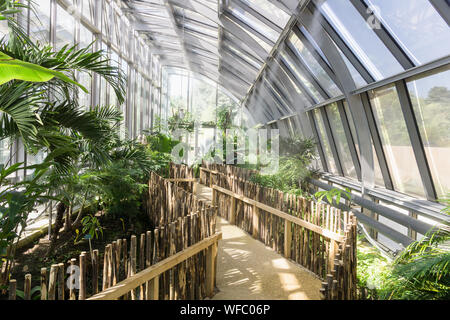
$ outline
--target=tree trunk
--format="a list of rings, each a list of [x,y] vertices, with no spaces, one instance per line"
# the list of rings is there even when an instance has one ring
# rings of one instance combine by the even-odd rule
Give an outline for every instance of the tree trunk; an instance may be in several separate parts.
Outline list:
[[[71,231],[72,227],[72,223],[71,218],[73,206],[70,206],[66,213],[65,223],[64,228],[64,232],[68,232]]]
[[[59,202],[57,206],[57,213],[55,225],[50,238],[50,245],[48,250],[47,255],[48,256],[52,253],[56,245],[56,241],[57,241],[60,229],[63,227],[64,213],[65,213],[67,208],[65,204],[63,202]]]

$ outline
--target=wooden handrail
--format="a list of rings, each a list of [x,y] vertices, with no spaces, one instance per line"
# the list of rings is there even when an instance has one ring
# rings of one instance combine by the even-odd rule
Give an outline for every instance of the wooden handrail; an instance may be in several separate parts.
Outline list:
[[[164,179],[170,182],[195,182],[198,180],[194,178],[167,178],[169,179]]]
[[[214,174],[219,174],[220,172],[212,170],[202,167],[200,167],[201,172],[202,171],[204,171]]]
[[[161,274],[200,252],[215,245],[222,237],[222,233],[216,233],[216,234],[203,240],[168,258],[163,260],[148,268],[101,292],[86,300],[113,300],[117,299],[131,291],[159,276]]]
[[[344,238],[343,236],[331,231],[322,228],[316,225],[304,220],[294,216],[288,214],[284,212],[259,202],[244,196],[235,193],[229,190],[213,185],[212,189],[235,198],[248,204],[256,207],[277,216],[295,224],[305,228],[323,236],[329,239],[339,242],[343,242]]]

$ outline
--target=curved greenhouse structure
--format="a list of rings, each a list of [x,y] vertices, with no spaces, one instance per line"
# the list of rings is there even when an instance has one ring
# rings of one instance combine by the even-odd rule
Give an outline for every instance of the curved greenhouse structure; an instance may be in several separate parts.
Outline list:
[[[0,252],[1,258],[0,299],[53,300],[450,300],[450,2],[441,0],[0,0]],[[203,309],[178,305],[178,315],[200,315]],[[270,304],[257,308],[248,307],[259,315],[270,313]]]

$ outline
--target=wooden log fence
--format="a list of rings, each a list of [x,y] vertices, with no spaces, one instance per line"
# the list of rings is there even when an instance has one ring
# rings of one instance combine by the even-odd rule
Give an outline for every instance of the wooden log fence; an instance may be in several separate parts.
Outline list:
[[[136,277],[140,273],[149,268],[206,239],[216,236],[216,218],[218,209],[199,200],[187,191],[171,182],[152,173],[149,183],[149,198],[147,204],[151,210],[155,210],[155,228],[137,236],[132,235],[129,239],[118,239],[105,246],[103,253],[96,249],[91,252],[82,252],[78,258],[71,259],[65,263],[53,264],[50,269],[42,267],[40,277],[41,295],[40,300],[83,300],[116,286],[127,279]],[[175,266],[166,269],[156,278],[140,284],[122,296],[122,299],[175,299],[198,300],[210,296],[210,290],[205,279],[209,273],[208,251],[204,250],[190,256]],[[14,279],[9,281],[9,299],[16,299],[17,283]],[[24,290],[27,294],[31,291],[31,275],[25,275]],[[68,272],[68,278],[63,279]]]
[[[152,172],[149,181],[149,190],[146,202],[146,210],[151,223],[155,226],[167,224],[185,216],[191,212],[195,212],[209,207],[209,205],[203,200],[197,198],[193,193],[189,191],[192,188],[185,189],[186,186],[181,185],[171,180],[186,179],[192,179],[190,178],[175,178],[165,179]]]
[[[155,264],[117,284],[89,298],[88,300],[115,300],[125,296],[139,288],[145,286],[145,295],[141,292],[141,296],[148,300],[156,300],[162,296],[160,291],[161,287],[159,284],[161,279],[165,273],[170,272],[174,275],[180,275],[180,267],[191,259],[195,259],[195,257],[201,254],[205,259],[205,272],[199,276],[201,284],[197,283],[198,288],[205,288],[203,295],[206,297],[212,297],[214,293],[214,285],[216,274],[216,261],[218,241],[222,238],[222,233],[217,233],[196,243],[173,255]],[[184,293],[187,293],[191,290],[186,290],[185,283],[176,282],[173,291],[173,295],[171,292],[170,298],[182,297]],[[181,289],[176,296],[176,288]],[[175,276],[175,281],[179,279]]]
[[[250,234],[255,238],[279,253],[305,267],[323,279],[322,290],[325,299],[356,299],[356,219],[351,213],[345,212],[324,203],[319,203],[311,199],[282,192],[274,189],[261,187],[237,176],[220,173],[228,170],[221,168],[220,172],[207,169],[201,171],[207,183],[212,180],[213,196],[213,204],[219,208],[219,215]],[[219,168],[223,165],[216,165],[215,169]]]

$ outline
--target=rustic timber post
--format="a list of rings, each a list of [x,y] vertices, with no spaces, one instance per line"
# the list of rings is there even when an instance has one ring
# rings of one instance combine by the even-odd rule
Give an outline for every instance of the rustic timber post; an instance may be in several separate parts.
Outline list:
[[[31,274],[27,274],[25,275],[24,290],[24,300],[31,300],[31,279],[32,275]]]
[[[58,300],[64,300],[64,291],[65,287],[64,276],[65,267],[64,263],[59,263],[58,266]]]
[[[99,251],[100,250],[96,249],[94,251],[93,249],[92,266],[92,278],[93,294],[97,294],[98,292],[98,287],[99,267]]]
[[[230,224],[235,225],[236,223],[236,198],[233,196],[231,196],[230,214]]]
[[[290,221],[286,220],[285,219],[284,238],[284,254],[287,259],[289,259],[291,256],[291,250],[292,230],[292,225]]]
[[[85,300],[86,298],[86,252],[82,252],[80,256],[80,265],[79,284],[80,285],[79,292],[79,300]]]
[[[255,203],[253,206],[253,213],[252,230],[252,234],[253,238],[258,239],[259,235],[259,209]]]
[[[56,285],[57,275],[58,265],[56,264],[52,264],[54,265],[51,265],[49,281],[48,296],[48,300],[55,300],[56,289]]]
[[[214,286],[215,264],[215,257],[217,253],[217,242],[215,242],[207,249],[206,260],[206,296],[208,297],[212,297],[214,293]]]
[[[159,300],[159,276],[156,276],[156,277],[150,280],[147,285],[147,290],[146,299],[149,300]]]
[[[74,280],[71,281],[69,288],[69,299],[72,300],[76,300],[76,297]],[[76,259],[74,258],[73,257],[70,261],[70,263],[71,269],[70,267],[71,272],[70,276],[72,277],[73,276],[75,272]],[[70,278],[72,279],[74,278]]]
[[[41,300],[47,300],[47,268],[41,268],[41,282],[40,280],[41,288]]]
[[[9,282],[9,300],[16,300],[16,289],[17,285],[16,280],[12,279]]]

